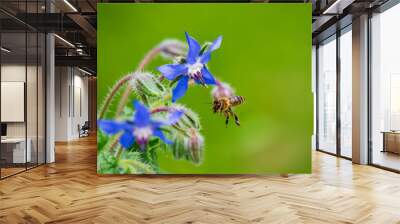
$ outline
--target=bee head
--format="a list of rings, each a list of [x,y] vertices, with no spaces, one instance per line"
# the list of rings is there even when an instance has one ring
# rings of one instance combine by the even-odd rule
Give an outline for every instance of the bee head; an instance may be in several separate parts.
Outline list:
[[[218,100],[214,100],[213,105],[213,112],[215,113],[220,109],[221,105],[221,104]]]

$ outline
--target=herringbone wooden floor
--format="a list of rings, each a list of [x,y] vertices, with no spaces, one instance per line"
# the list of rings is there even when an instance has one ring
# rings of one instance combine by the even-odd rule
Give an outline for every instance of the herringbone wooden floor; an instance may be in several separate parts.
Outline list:
[[[313,153],[313,175],[291,175],[287,178],[276,176],[144,176],[97,176],[96,171],[96,146],[94,137],[67,144],[57,144],[57,163],[40,167],[7,179],[0,181],[0,223],[173,223],[346,223],[400,223],[400,175],[375,168],[366,166],[352,165],[351,162],[318,152]]]

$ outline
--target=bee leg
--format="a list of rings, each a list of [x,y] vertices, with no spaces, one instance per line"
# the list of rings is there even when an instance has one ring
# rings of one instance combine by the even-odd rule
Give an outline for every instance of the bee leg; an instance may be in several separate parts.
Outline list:
[[[234,118],[235,120],[236,125],[239,126],[240,126],[240,123],[237,115],[231,110],[229,111]]]
[[[228,112],[224,112],[225,118],[226,116],[226,122],[225,120],[226,128],[228,126],[229,118],[229,113]]]
[[[240,123],[238,118],[236,114],[233,113],[235,120],[235,124],[236,122],[237,126],[240,126]]]

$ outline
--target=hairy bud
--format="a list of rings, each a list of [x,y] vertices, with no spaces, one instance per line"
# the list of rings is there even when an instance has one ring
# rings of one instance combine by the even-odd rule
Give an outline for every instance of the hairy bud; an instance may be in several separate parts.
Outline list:
[[[198,163],[200,162],[204,145],[204,139],[202,135],[195,129],[192,128],[188,130],[188,138],[187,136],[184,140],[184,144],[185,148],[189,151],[189,155],[190,155],[192,161]]]
[[[137,72],[133,74],[133,78],[131,81],[132,88],[134,89],[139,96],[143,95],[153,97],[157,97],[162,96],[165,94],[166,90],[165,88],[160,82],[153,74],[146,72]]]
[[[190,109],[180,104],[174,104],[171,106],[169,106],[175,110],[182,111],[183,111],[184,115],[183,115],[178,123],[179,125],[184,127],[185,128],[194,128],[198,130],[202,129],[201,128],[200,119],[197,113],[194,112]]]
[[[185,54],[187,47],[186,49],[186,44],[181,41],[174,39],[168,39],[160,43],[159,47],[161,50],[161,56],[167,59],[173,59],[179,56],[181,56]]]

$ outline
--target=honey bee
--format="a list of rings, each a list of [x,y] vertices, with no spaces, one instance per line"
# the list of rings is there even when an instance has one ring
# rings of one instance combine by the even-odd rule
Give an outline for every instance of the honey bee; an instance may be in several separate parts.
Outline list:
[[[218,98],[213,101],[213,112],[215,113],[220,112],[218,113],[223,113],[226,118],[225,124],[228,125],[229,119],[231,116],[234,117],[236,125],[240,127],[240,123],[237,115],[233,112],[232,107],[240,105],[245,102],[245,98],[241,96],[233,96],[231,97],[222,97]]]

